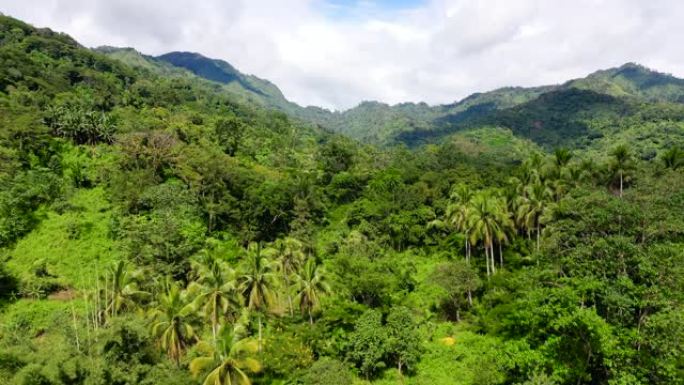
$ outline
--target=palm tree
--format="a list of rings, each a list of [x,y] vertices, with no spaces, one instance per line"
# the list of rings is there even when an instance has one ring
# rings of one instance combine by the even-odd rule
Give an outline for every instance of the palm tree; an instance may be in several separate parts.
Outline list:
[[[180,359],[187,345],[196,337],[193,329],[189,322],[188,317],[192,314],[194,309],[186,294],[174,283],[167,283],[167,292],[160,294],[158,306],[152,310],[152,334],[159,339],[159,344],[162,349],[166,351],[170,358],[178,365],[180,364]]]
[[[203,314],[208,318],[212,326],[212,335],[216,340],[219,327],[223,320],[234,314],[241,305],[242,299],[238,290],[235,273],[226,263],[213,258],[207,258],[204,263],[196,264],[197,281],[192,283],[188,287],[188,291],[192,293],[197,293],[194,302],[195,306],[202,309]]]
[[[536,249],[539,250],[540,242],[541,223],[540,219],[544,212],[547,200],[553,193],[542,183],[536,183],[525,187],[525,194],[522,198],[518,207],[517,220],[521,227],[527,230],[528,236],[533,229],[536,233]]]
[[[451,195],[452,203],[448,205],[446,214],[449,222],[459,231],[465,235],[465,257],[468,264],[470,260],[470,248],[469,239],[470,224],[471,200],[473,196],[472,190],[466,184],[459,184],[453,191]]]
[[[525,160],[521,168],[521,181],[523,184],[527,184],[533,181],[541,178],[541,170],[544,160],[539,153],[533,153],[529,158]]]
[[[470,242],[475,246],[478,242],[482,242],[484,246],[487,265],[487,272],[488,276],[496,272],[493,245],[495,241],[503,242],[507,241],[506,229],[512,226],[508,212],[502,210],[500,201],[490,193],[482,193],[475,195],[472,201],[472,211],[470,219],[471,229]]]
[[[291,292],[291,278],[301,266],[305,258],[303,250],[304,246],[299,240],[289,237],[276,241],[274,247],[263,251],[266,256],[272,256],[276,258],[278,271],[280,274],[287,292],[289,310],[291,317],[293,314],[293,304]]]
[[[107,304],[105,310],[105,315],[115,317],[120,311],[132,309],[136,307],[136,299],[147,297],[150,294],[139,289],[134,279],[134,274],[131,274],[124,261],[119,261],[116,265],[110,268],[106,276],[111,278],[111,286],[105,290],[105,301]],[[108,282],[106,286],[110,286]]]
[[[626,145],[619,145],[611,151],[610,155],[613,157],[613,161],[610,166],[611,171],[614,176],[619,178],[619,196],[622,197],[623,193],[623,189],[625,178],[625,174],[630,171],[633,167],[632,161],[632,157],[631,153],[629,149]]]
[[[203,385],[252,385],[247,372],[256,373],[261,370],[261,363],[254,356],[259,350],[258,342],[245,337],[244,328],[239,324],[231,329],[221,327],[220,337],[213,345],[203,341],[198,344],[197,349],[203,355],[192,360],[189,367],[192,374],[196,377],[201,373],[211,369],[203,381]]]
[[[583,170],[581,166],[576,164],[572,164],[567,168],[567,172],[565,180],[567,184],[572,187],[577,186],[579,182],[580,182],[585,178],[586,174],[585,170]]]
[[[677,170],[684,162],[684,152],[678,147],[672,147],[662,155],[662,160],[665,167],[673,170]]]
[[[570,161],[573,155],[571,151],[566,148],[557,148],[554,152],[554,163],[557,168],[560,169],[564,168]]]
[[[261,247],[255,243],[251,243],[248,247],[248,251],[247,256],[242,267],[241,275],[239,277],[239,288],[246,300],[246,306],[251,311],[255,311],[258,313],[259,333],[259,346],[261,346],[262,334],[262,326],[261,313],[274,303],[275,299],[273,289],[275,285],[274,264],[266,257],[261,252]]]
[[[508,244],[509,242],[509,235],[514,235],[515,231],[514,214],[517,209],[517,203],[515,194],[505,190],[498,192],[499,196],[497,197],[500,215],[499,219],[502,228],[502,232],[498,234],[496,240],[498,245],[500,266],[502,269],[504,264],[503,259],[503,245]]]
[[[303,267],[297,274],[297,293],[296,300],[302,312],[307,312],[309,318],[310,324],[313,324],[312,312],[317,310],[320,305],[320,297],[330,292],[330,288],[325,279],[322,269],[318,266],[313,258],[310,258]]]

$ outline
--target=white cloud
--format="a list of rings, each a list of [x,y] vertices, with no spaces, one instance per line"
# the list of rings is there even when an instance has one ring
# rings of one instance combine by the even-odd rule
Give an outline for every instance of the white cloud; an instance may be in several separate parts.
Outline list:
[[[304,105],[310,104],[342,109],[351,107],[363,100],[378,100],[386,102],[423,101],[430,103],[449,103],[475,92],[511,85],[527,86],[561,82],[573,77],[583,76],[595,70],[633,61],[680,76],[684,75],[684,54],[679,42],[684,40],[684,2],[673,0],[577,0],[572,2],[536,0],[443,0],[417,1],[414,7],[388,9],[386,1],[379,5],[370,1],[358,1],[353,7],[317,0],[0,0],[0,11],[35,24],[66,32],[87,46],[109,45],[132,46],[145,53],[159,54],[174,50],[194,51],[230,62],[240,70],[274,81],[289,99]]]

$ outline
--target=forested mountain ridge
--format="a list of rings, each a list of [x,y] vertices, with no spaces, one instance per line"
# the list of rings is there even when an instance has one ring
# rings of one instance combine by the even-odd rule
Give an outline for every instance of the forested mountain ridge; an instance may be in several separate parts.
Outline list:
[[[613,104],[675,104],[664,109],[677,109],[684,96],[684,80],[632,63],[628,63],[616,68],[598,71],[583,78],[571,80],[559,85],[526,88],[520,87],[508,87],[482,93],[477,93],[452,104],[430,106],[424,103],[403,103],[391,106],[383,103],[367,101],[345,111],[330,111],[314,107],[303,108],[287,100],[276,86],[266,80],[243,74],[224,61],[207,58],[199,54],[174,52],[156,58],[148,57],[150,61],[163,61],[188,70],[198,76],[228,85],[230,91],[264,106],[279,109],[296,118],[314,123],[332,131],[344,134],[361,141],[383,145],[404,144],[414,146],[441,140],[452,133],[473,128],[494,125],[507,128],[548,148],[559,146],[580,147],[592,146],[592,140],[602,137],[606,130],[602,127],[587,128],[586,120],[611,119],[610,125],[623,125],[624,115],[631,115],[631,110],[623,108],[623,112],[609,116],[601,108],[607,106],[604,95],[613,97]],[[545,113],[553,110],[563,112],[562,117]],[[137,64],[132,59],[129,64]]]
[[[222,84],[226,92],[232,94],[234,98],[244,103],[259,105],[263,107],[276,109],[284,112],[295,118],[317,124],[327,122],[330,111],[316,107],[302,107],[286,99],[278,87],[269,81],[252,75],[245,74],[239,71],[230,64],[222,60],[208,58],[198,53],[186,52],[172,52],[155,57],[143,54],[132,48],[104,47],[97,47],[96,51],[123,62],[133,67],[142,68],[163,76],[186,76],[193,75],[214,82]]]
[[[476,109],[463,118],[449,117],[456,130],[417,148],[367,146],[246,98],[220,84],[128,49],[87,50],[67,36],[0,15],[0,381],[13,385],[173,384],[424,385],[551,385],[684,384],[684,161],[681,105],[577,89],[504,89],[470,98],[451,108]],[[396,107],[416,118],[432,107],[407,103]],[[384,105],[364,102],[363,108],[383,122]],[[501,107],[477,114],[478,100]],[[541,115],[545,118],[537,131],[528,129]],[[557,142],[575,147],[547,150]]]

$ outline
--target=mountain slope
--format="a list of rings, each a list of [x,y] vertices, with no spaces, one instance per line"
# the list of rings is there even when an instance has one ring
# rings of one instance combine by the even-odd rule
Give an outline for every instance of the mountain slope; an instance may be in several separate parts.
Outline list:
[[[168,63],[174,66],[186,69],[200,77],[223,84],[235,92],[245,92],[253,94],[270,102],[275,105],[285,105],[289,104],[281,92],[275,85],[268,81],[251,75],[246,75],[240,72],[228,63],[222,60],[210,59],[196,53],[186,52],[171,52],[154,58],[160,61]]]
[[[648,69],[637,64],[629,63],[620,67],[595,72],[584,78],[571,80],[561,85],[532,88],[506,88],[486,93],[476,94],[452,105],[454,107],[440,106],[434,107],[436,118],[429,122],[420,122],[411,127],[405,126],[395,132],[393,141],[413,145],[439,141],[445,136],[460,130],[486,125],[494,125],[510,128],[515,134],[531,139],[537,143],[549,147],[560,146],[587,147],[591,140],[602,137],[609,126],[618,127],[627,124],[645,124],[644,117],[636,112],[642,112],[645,105],[649,105],[649,109],[662,112],[649,114],[651,121],[679,121],[678,112],[673,115],[672,111],[682,111],[684,96],[684,80]]]
[[[574,88],[585,89],[620,97],[632,97],[641,98],[655,102],[684,102],[684,79],[680,79],[668,74],[657,72],[635,63],[628,63],[619,67],[595,72],[584,78],[572,80],[564,84],[564,88]]]
[[[228,92],[247,103],[254,103],[279,110],[297,119],[310,122],[328,130],[346,135],[359,141],[383,146],[401,144],[413,147],[427,143],[435,143],[456,132],[486,126],[497,126],[509,129],[516,135],[530,139],[545,147],[565,146],[576,147],[589,147],[592,141],[603,136],[609,125],[620,126],[623,119],[630,116],[643,104],[674,104],[666,108],[677,109],[684,98],[684,80],[630,62],[619,67],[595,72],[584,78],[574,79],[561,84],[537,87],[506,87],[487,92],[473,94],[459,101],[449,104],[431,106],[425,103],[404,103],[392,105],[368,100],[346,111],[331,111],[315,107],[302,107],[287,100],[279,89],[273,83],[255,76],[244,74],[227,62],[188,52],[173,52],[156,57],[146,56],[129,49],[99,50],[130,65],[148,69],[166,76],[195,76],[220,84]]]

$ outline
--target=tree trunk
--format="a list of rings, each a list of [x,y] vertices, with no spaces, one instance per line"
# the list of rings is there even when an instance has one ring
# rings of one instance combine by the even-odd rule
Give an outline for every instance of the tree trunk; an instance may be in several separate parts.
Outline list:
[[[504,261],[503,263],[502,245],[500,241],[499,245],[499,251],[500,263],[500,267],[503,268]]]
[[[288,299],[288,303],[290,316],[293,317],[294,315],[292,298],[290,290],[290,283],[289,279],[286,274],[285,276],[284,274],[284,280],[286,284],[288,293],[287,295]]]
[[[536,233],[536,250],[539,251],[540,245],[540,227],[541,226],[537,225]]]
[[[293,305],[292,298],[290,293],[288,293],[288,304],[291,318],[292,317],[294,316],[293,308]]]
[[[490,250],[490,254],[491,268],[492,274],[495,274],[496,272],[496,268],[494,252],[493,243],[489,246]]]
[[[624,172],[620,171],[620,191],[619,195],[621,199],[623,195],[623,173]]]
[[[471,308],[473,304],[472,299],[472,292],[470,288],[469,288],[467,292],[469,305]]]
[[[313,325],[313,321],[312,316],[311,307],[309,307],[308,310],[309,319],[310,325]]]
[[[258,317],[258,351],[261,352],[262,348],[262,327],[261,314],[259,314]]]
[[[212,316],[212,328],[213,340],[215,344],[217,340],[217,332],[218,318],[215,311],[214,310],[214,314]]]
[[[72,301],[71,305],[72,317],[74,331],[75,339],[77,350],[79,353],[81,352],[80,347],[80,343],[79,339],[77,321],[76,314],[74,306]]]
[[[466,233],[465,246],[465,256],[466,262],[469,262],[468,257],[468,242],[467,235]]]
[[[397,369],[398,369],[399,383],[402,384],[404,383],[404,380],[402,372],[402,368],[403,364],[401,360],[398,360]]]
[[[489,249],[486,245],[485,248],[485,252],[486,266],[488,279],[491,274],[490,272],[489,259]]]

